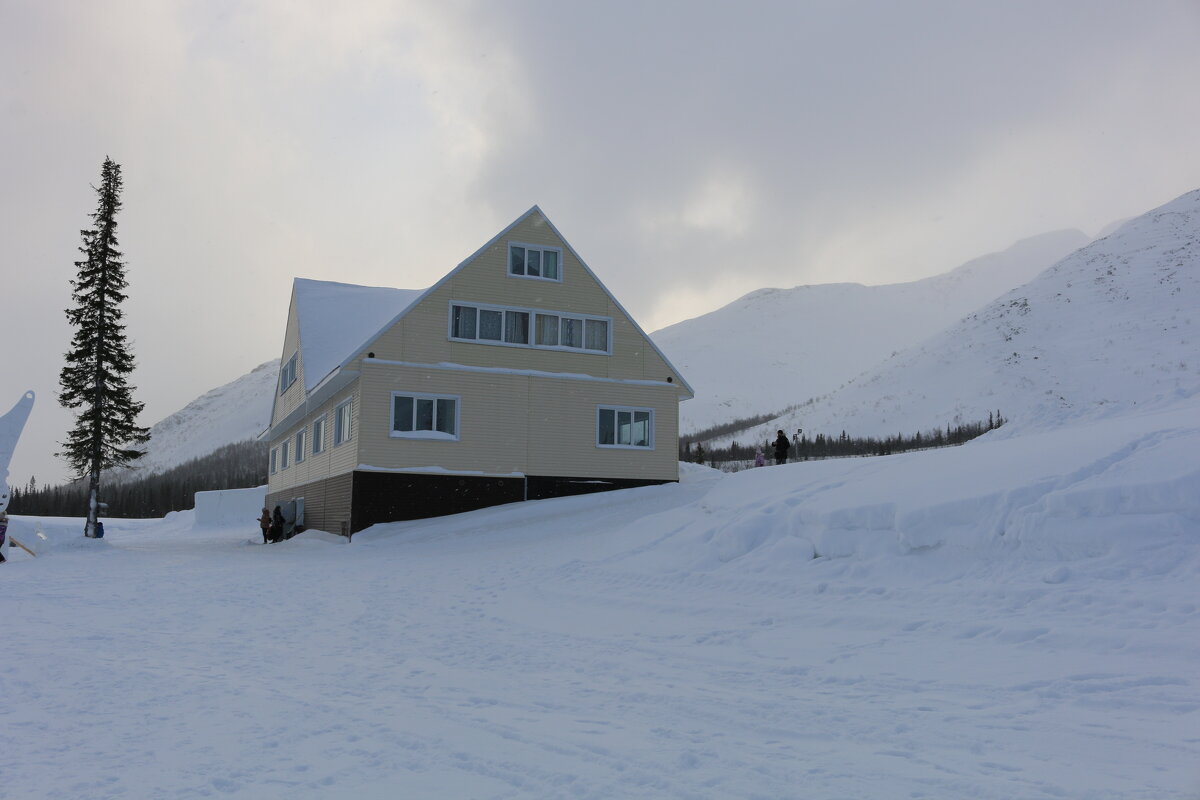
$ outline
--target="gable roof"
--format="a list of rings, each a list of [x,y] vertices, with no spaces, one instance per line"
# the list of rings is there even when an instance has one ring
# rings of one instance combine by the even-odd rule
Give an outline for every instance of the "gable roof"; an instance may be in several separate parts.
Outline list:
[[[325,281],[295,278],[293,287],[299,331],[299,342],[306,394],[310,392],[331,372],[342,365],[344,357],[365,341],[371,341],[396,318],[411,306],[426,290],[372,287]]]
[[[673,373],[677,374],[686,399],[695,396],[693,388],[657,345],[595,274],[540,208],[535,204],[457,265],[432,286],[424,290],[410,290],[369,287],[296,278],[295,284],[306,392],[311,392],[329,373],[346,365],[364,353],[376,339],[402,319],[424,295],[434,292],[534,213],[539,214],[588,275],[622,313]],[[300,302],[302,283],[306,285],[303,293],[311,296],[307,311],[302,313]],[[318,367],[310,370],[309,353],[311,348]],[[304,321],[306,316],[310,319],[307,330]],[[312,331],[306,344],[306,332]],[[323,319],[325,324],[314,322]]]

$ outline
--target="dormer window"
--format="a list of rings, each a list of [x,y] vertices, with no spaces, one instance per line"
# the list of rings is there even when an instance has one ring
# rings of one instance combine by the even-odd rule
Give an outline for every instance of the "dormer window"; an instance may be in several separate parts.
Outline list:
[[[279,392],[281,395],[295,382],[296,378],[297,357],[299,353],[296,353],[284,364],[280,372],[279,385]]]
[[[509,243],[509,275],[514,276],[546,280],[561,281],[561,249],[555,248]]]

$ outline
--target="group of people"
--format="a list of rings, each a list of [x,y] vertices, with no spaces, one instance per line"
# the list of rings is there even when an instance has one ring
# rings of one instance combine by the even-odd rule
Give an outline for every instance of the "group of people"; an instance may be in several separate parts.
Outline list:
[[[777,438],[773,441],[773,446],[776,465],[786,464],[789,452],[794,444],[799,448],[799,438],[802,433],[802,429],[798,429],[792,440],[789,440],[783,430],[777,430]],[[755,463],[756,467],[765,465],[765,457],[761,449],[756,452]]]
[[[262,514],[258,521],[261,529],[264,543],[276,543],[284,539],[285,520],[283,516],[281,506],[277,505],[272,513],[265,506],[262,510]]]

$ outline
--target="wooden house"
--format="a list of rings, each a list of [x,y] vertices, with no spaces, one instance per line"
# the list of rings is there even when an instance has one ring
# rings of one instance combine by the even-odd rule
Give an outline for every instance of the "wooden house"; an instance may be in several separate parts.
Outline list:
[[[282,506],[298,525],[349,535],[375,523],[443,515],[502,503],[678,481],[678,402],[693,396],[689,385],[536,205],[426,290],[402,290],[298,279],[294,281],[270,431],[268,507]]]

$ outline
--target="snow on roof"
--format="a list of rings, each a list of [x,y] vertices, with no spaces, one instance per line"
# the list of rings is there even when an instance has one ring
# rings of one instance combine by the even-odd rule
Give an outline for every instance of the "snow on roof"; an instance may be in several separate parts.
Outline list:
[[[310,392],[332,371],[372,337],[380,332],[418,299],[426,290],[363,286],[343,283],[296,278],[294,282],[294,293],[299,330],[300,349],[304,375],[305,391]]]

